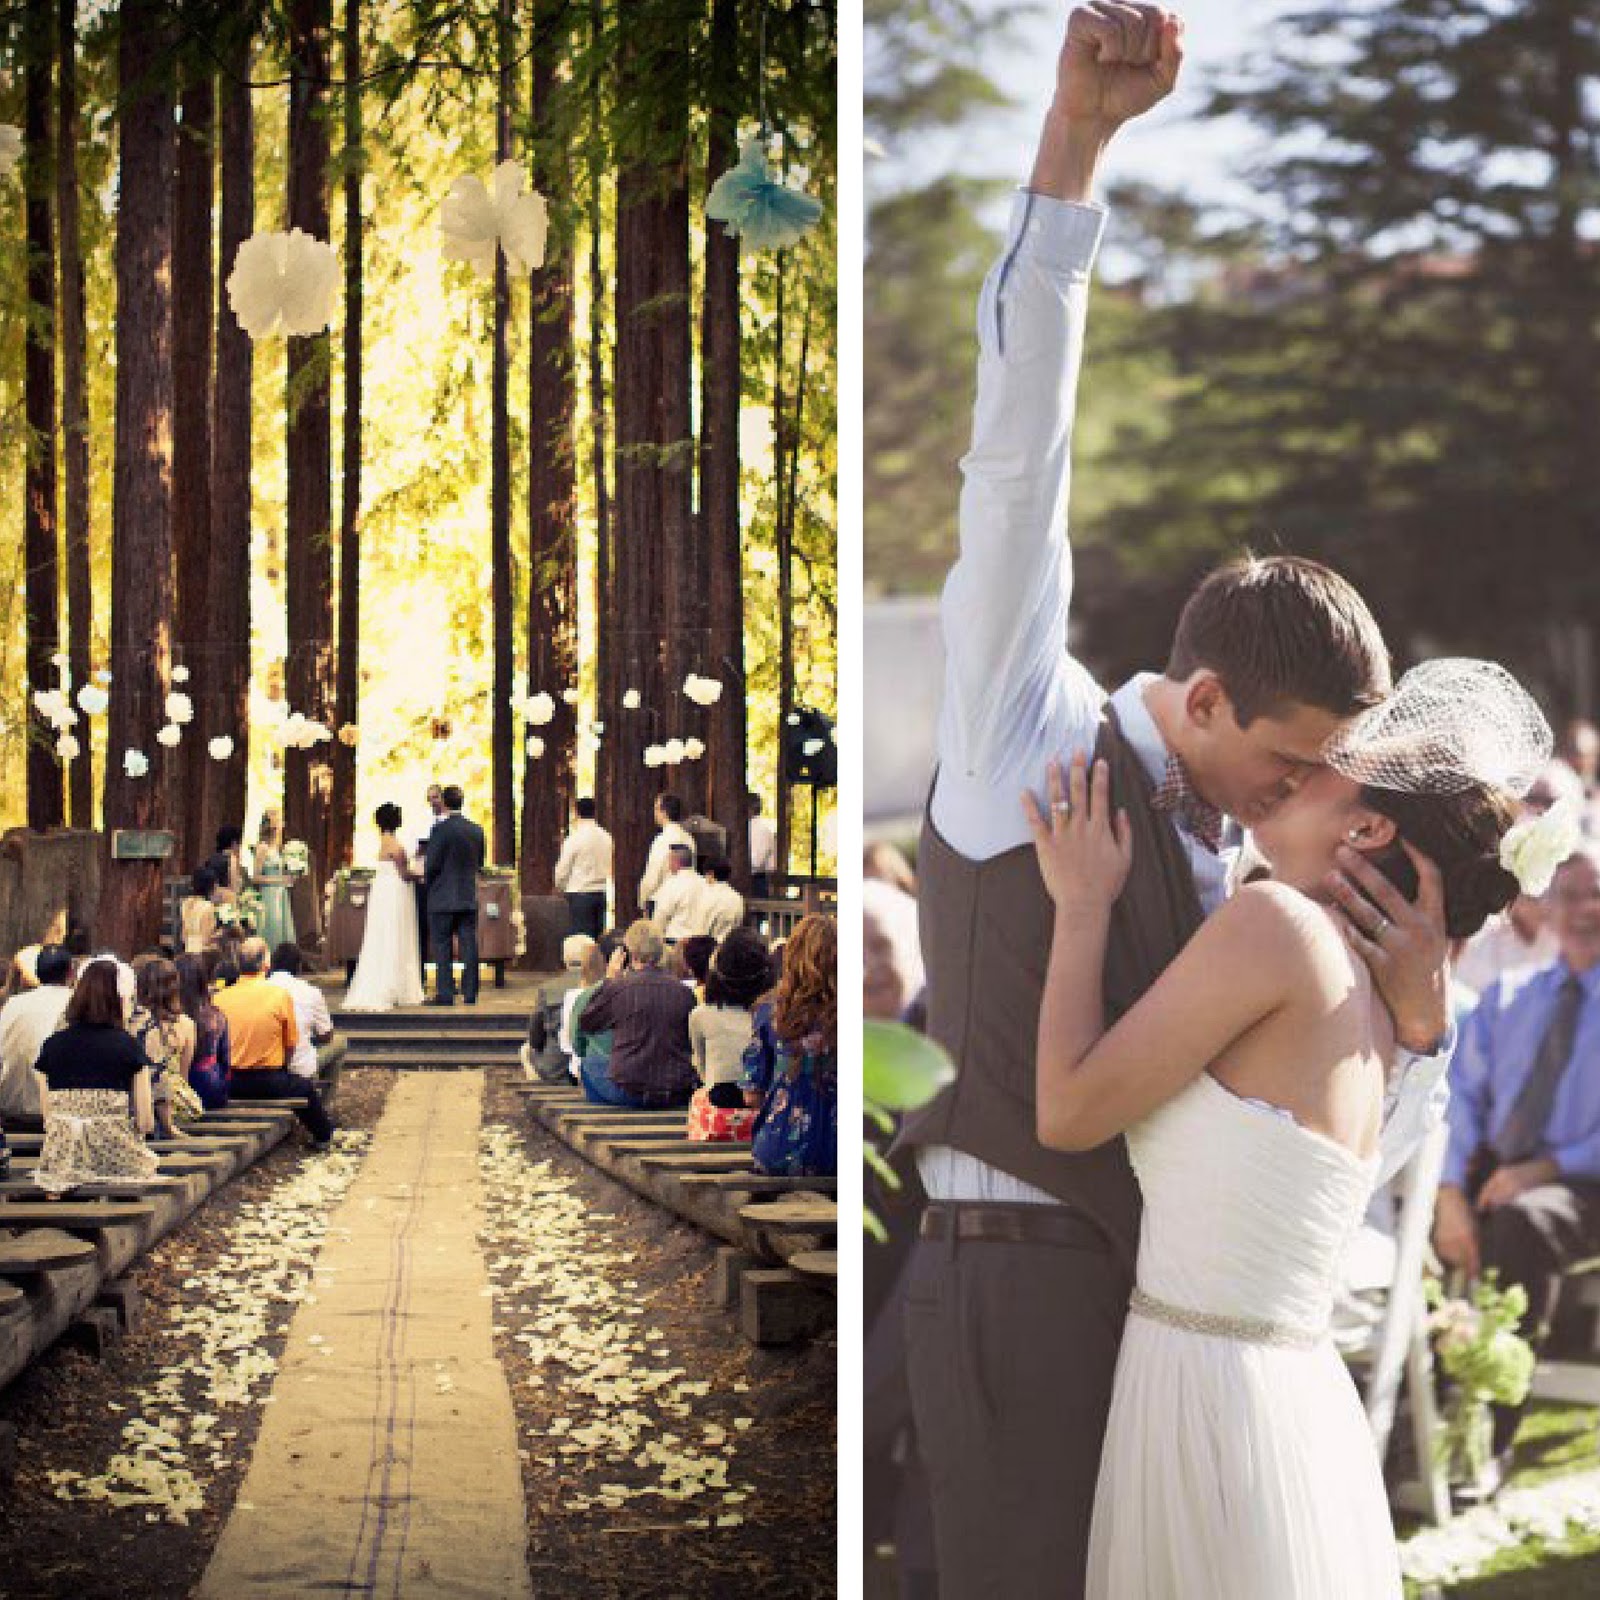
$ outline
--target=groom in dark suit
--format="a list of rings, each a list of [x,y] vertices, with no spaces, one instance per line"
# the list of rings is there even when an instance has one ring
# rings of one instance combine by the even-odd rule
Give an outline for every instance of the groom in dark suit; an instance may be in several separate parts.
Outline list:
[[[449,785],[442,792],[445,813],[433,826],[426,843],[425,878],[429,923],[437,973],[436,992],[429,1004],[447,1006],[455,1002],[453,959],[458,946],[462,964],[462,993],[465,1004],[476,1004],[479,986],[476,927],[477,913],[477,877],[485,862],[486,847],[483,829],[462,816],[463,794],[459,786]]]

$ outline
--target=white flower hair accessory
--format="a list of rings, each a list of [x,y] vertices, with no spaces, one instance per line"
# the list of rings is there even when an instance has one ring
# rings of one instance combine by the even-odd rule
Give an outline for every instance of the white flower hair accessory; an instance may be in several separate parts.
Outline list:
[[[1569,798],[1556,803],[1541,815],[1530,817],[1513,825],[1502,838],[1499,855],[1500,865],[1517,880],[1523,894],[1536,897],[1547,892],[1558,867],[1576,851],[1583,837],[1580,807]]]
[[[339,261],[331,246],[298,228],[286,233],[259,233],[241,243],[226,285],[230,303],[241,327],[255,341],[281,330],[290,336],[318,335],[331,325],[341,283]]]

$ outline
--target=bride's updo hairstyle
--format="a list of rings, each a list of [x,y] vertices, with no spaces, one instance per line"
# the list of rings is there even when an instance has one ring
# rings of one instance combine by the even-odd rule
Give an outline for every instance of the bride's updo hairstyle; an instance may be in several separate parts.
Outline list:
[[[385,802],[378,807],[375,813],[375,821],[380,830],[392,833],[398,831],[403,819],[402,812],[399,806],[391,802]]]
[[[1452,795],[1415,794],[1363,787],[1362,803],[1394,821],[1400,836],[1435,862],[1442,877],[1446,930],[1451,939],[1466,939],[1477,933],[1489,917],[1509,906],[1520,894],[1519,882],[1499,863],[1500,840],[1517,819],[1516,803],[1509,794],[1480,785]],[[1418,886],[1417,872],[1406,852],[1398,844],[1372,860],[1408,899],[1415,899]]]
[[[1465,658],[1442,658],[1426,662],[1406,673],[1387,702],[1360,717],[1331,742],[1325,754],[1330,766],[1362,785],[1362,802],[1395,822],[1399,835],[1434,861],[1442,877],[1447,932],[1453,940],[1472,936],[1492,914],[1510,906],[1521,886],[1500,861],[1500,842],[1517,819],[1517,800],[1527,793],[1550,757],[1554,737],[1540,709],[1513,676],[1495,663]],[[1408,898],[1415,898],[1418,875],[1399,843],[1374,861]]]

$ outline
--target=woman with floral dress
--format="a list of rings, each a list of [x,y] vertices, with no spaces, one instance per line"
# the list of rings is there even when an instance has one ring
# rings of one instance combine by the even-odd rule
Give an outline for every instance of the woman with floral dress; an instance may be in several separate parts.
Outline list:
[[[831,917],[813,914],[800,921],[786,945],[783,973],[771,1003],[763,1003],[754,1014],[754,1036],[745,1053],[743,1082],[746,1104],[758,1110],[752,1135],[752,1161],[758,1171],[779,1175],[832,1175],[837,1167],[836,924]]]

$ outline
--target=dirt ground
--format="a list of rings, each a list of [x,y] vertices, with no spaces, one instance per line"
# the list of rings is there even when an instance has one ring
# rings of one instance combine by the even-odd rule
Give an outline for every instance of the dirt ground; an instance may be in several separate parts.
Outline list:
[[[676,1371],[694,1395],[693,1408],[672,1404],[670,1390],[625,1412],[642,1430],[637,1467],[617,1465],[615,1448],[574,1442],[610,1437],[616,1414],[563,1381],[562,1365],[530,1354],[547,1307],[536,1282],[496,1288],[496,1345],[510,1381],[522,1439],[532,1581],[536,1595],[616,1600],[800,1600],[835,1594],[835,1341],[831,1336],[791,1350],[761,1351],[743,1341],[730,1314],[708,1304],[712,1241],[614,1184],[543,1133],[502,1085],[490,1080],[484,1130],[503,1160],[556,1176],[562,1205],[591,1217],[609,1252],[624,1248],[628,1263],[613,1306],[647,1329],[648,1366]],[[125,1446],[125,1427],[153,1373],[186,1356],[181,1317],[196,1291],[184,1289],[230,1248],[245,1206],[268,1200],[317,1159],[295,1135],[213,1199],[134,1269],[143,1308],[137,1326],[98,1360],[65,1340],[0,1395],[0,1418],[18,1431],[15,1476],[0,1492],[0,1597],[7,1600],[169,1600],[187,1594],[203,1571],[244,1476],[270,1384],[258,1383],[243,1402],[218,1407],[208,1449],[182,1437],[168,1459],[198,1480],[204,1504],[182,1525],[146,1507],[58,1497],[59,1473],[100,1474]],[[722,1438],[717,1476],[691,1496],[663,1502],[643,1487],[660,1475],[658,1437]],[[371,1129],[394,1079],[381,1069],[346,1072],[335,1113],[344,1128]],[[259,1348],[278,1355],[298,1301],[268,1301]],[[504,1210],[486,1231],[486,1255],[506,1252]],[[613,1300],[602,1284],[594,1300]]]

